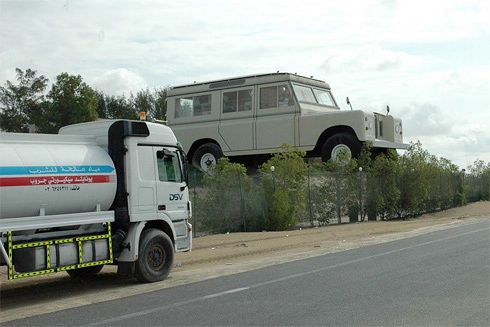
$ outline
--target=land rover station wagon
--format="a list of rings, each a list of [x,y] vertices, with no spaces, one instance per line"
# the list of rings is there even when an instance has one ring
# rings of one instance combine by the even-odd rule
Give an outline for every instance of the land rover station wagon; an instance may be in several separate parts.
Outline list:
[[[253,163],[262,161],[286,143],[306,151],[308,157],[321,157],[323,161],[337,157],[344,150],[348,156],[357,157],[364,142],[371,141],[374,149],[407,149],[408,145],[403,143],[402,120],[389,115],[359,110],[341,111],[331,92],[329,84],[320,80],[288,73],[273,73],[268,74],[240,77],[172,87],[167,94],[167,121],[185,150],[192,164],[205,171],[221,157],[226,156],[237,161]]]

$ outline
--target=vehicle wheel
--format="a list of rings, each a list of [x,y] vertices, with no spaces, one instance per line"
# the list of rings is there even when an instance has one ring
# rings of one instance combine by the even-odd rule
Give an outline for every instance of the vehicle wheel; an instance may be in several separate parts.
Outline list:
[[[94,266],[91,266],[75,269],[65,271],[73,278],[79,278],[77,279],[83,278],[92,277],[96,275],[102,270],[103,266],[104,265],[98,265]]]
[[[135,266],[135,275],[138,280],[142,282],[153,282],[160,281],[166,278],[170,272],[172,267],[174,256],[174,249],[173,244],[168,235],[162,231],[155,229],[147,229],[149,230],[144,230],[141,236],[139,248],[139,256]]]
[[[342,156],[338,157],[344,150],[347,156],[348,157],[344,158],[349,160],[358,156],[361,150],[362,144],[354,135],[347,133],[340,133],[329,137],[323,146],[322,151],[322,161],[325,162],[330,159],[339,160]]]
[[[223,156],[222,152],[220,148],[217,144],[211,143],[207,143],[200,146],[195,152],[193,156],[192,162],[194,166],[195,166],[206,173],[211,165],[216,165],[218,160]]]

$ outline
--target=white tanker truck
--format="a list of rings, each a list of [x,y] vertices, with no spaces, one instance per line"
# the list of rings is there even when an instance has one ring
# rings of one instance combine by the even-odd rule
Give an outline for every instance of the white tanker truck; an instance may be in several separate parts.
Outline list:
[[[171,129],[163,125],[141,121],[107,120],[66,126],[56,135],[0,133],[0,264],[8,266],[8,279],[14,279],[62,271],[67,271],[73,278],[97,274],[105,264],[116,264],[120,274],[134,274],[141,282],[153,282],[162,280],[167,277],[173,265],[174,252],[190,251],[192,245],[191,206],[187,184],[187,171],[185,155]]]

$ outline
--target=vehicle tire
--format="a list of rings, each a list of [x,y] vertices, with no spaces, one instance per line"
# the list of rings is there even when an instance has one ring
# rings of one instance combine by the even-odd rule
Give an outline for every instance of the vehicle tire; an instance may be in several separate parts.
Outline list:
[[[142,282],[153,282],[160,281],[166,278],[170,272],[172,267],[174,256],[174,249],[173,244],[169,236],[162,231],[154,229],[143,230],[140,240],[139,249],[139,256],[135,266],[135,277]]]
[[[322,148],[322,161],[325,162],[330,159],[339,160],[339,154],[343,151],[347,151],[347,159],[355,158],[359,155],[362,145],[362,144],[354,135],[347,133],[340,133],[334,135],[327,139]]]
[[[218,145],[213,143],[205,143],[197,148],[193,156],[192,160],[192,164],[201,170],[205,172],[209,171],[209,166],[217,164],[218,159],[223,158],[223,153]]]
[[[98,265],[94,266],[91,266],[75,269],[65,271],[73,278],[77,278],[78,279],[92,277],[96,275],[102,270],[103,266],[104,265]]]

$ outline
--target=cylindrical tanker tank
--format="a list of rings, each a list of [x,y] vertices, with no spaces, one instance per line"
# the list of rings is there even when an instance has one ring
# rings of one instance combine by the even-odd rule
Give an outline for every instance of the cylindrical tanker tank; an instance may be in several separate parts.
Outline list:
[[[114,165],[108,153],[96,145],[95,138],[81,136],[63,135],[0,133],[0,218],[11,218],[76,213],[100,210],[108,210],[113,202],[116,192],[116,173]]]

